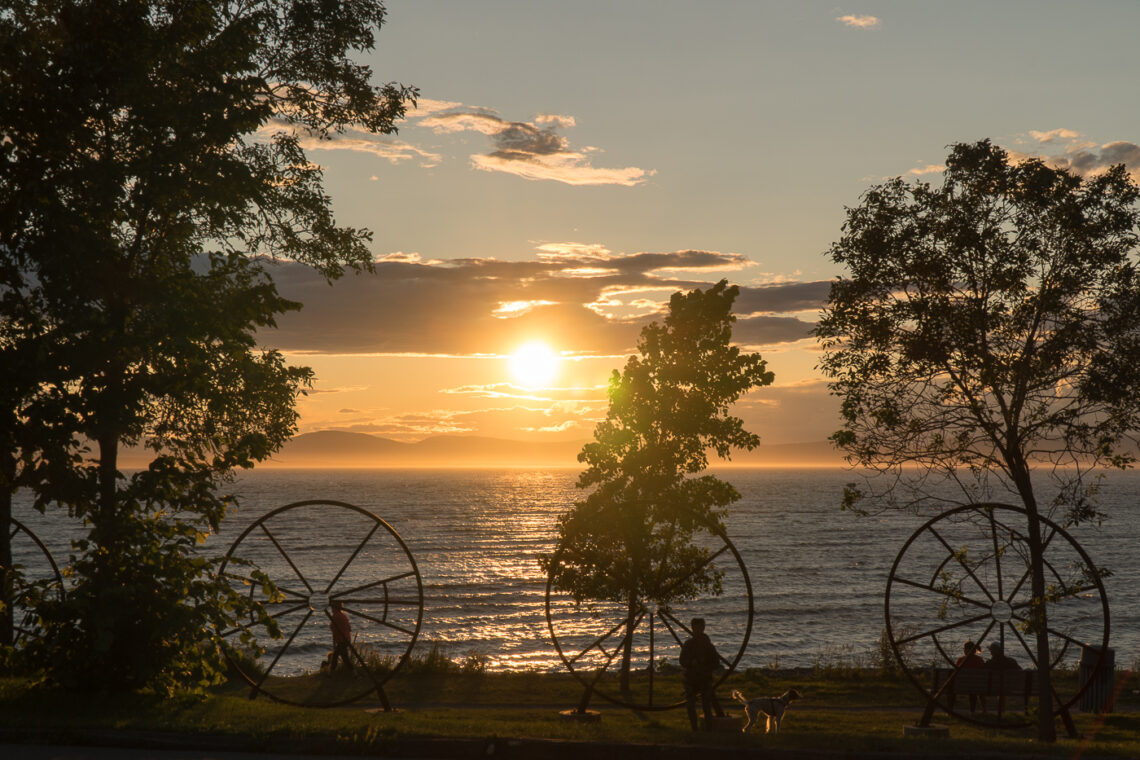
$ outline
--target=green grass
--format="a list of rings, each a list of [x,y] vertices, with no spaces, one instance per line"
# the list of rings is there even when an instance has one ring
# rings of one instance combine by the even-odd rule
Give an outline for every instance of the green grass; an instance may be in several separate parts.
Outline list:
[[[563,721],[557,710],[575,706],[583,691],[567,674],[401,673],[389,682],[386,692],[399,713],[377,712],[375,699],[335,709],[305,709],[248,697],[248,687],[234,683],[204,697],[184,697],[163,702],[148,694],[96,698],[37,688],[20,679],[0,679],[0,728],[80,740],[89,731],[168,732],[229,737],[245,748],[300,741],[318,742],[322,750],[350,753],[381,749],[394,741],[424,738],[495,737],[581,741],[911,753],[928,750],[957,754],[987,752],[1032,753],[1069,758],[1079,751],[1085,756],[1140,757],[1140,698],[1131,692],[1140,686],[1135,678],[1122,690],[1121,712],[1104,717],[1075,714],[1079,730],[1089,738],[1083,742],[1063,738],[1052,747],[1043,747],[1033,739],[1033,729],[987,730],[939,717],[935,721],[951,724],[951,740],[903,739],[902,726],[915,723],[921,710],[919,695],[908,683],[868,671],[777,671],[761,669],[733,676],[718,690],[727,709],[737,706],[727,698],[734,687],[751,696],[778,693],[793,685],[805,696],[792,710],[779,736],[690,733],[684,709],[646,713],[604,708],[602,720],[593,724]],[[601,708],[605,703],[596,699],[590,706]]]

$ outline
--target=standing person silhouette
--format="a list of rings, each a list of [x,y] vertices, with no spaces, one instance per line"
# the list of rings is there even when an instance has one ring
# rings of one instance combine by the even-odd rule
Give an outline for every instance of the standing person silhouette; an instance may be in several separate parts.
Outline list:
[[[353,669],[349,653],[351,638],[351,624],[348,617],[343,608],[343,603],[338,600],[333,600],[331,604],[332,610],[330,624],[333,640],[333,650],[329,662],[329,672],[335,671],[339,661],[343,661],[351,672]]]
[[[963,655],[956,659],[955,666],[959,669],[980,669],[986,667],[986,663],[980,654],[981,648],[972,640],[967,640],[963,646]],[[969,701],[970,713],[975,712],[980,699],[981,710],[985,713],[986,707],[985,697],[973,694],[969,694]],[[953,707],[955,696],[951,691],[950,700],[950,706]]]
[[[713,688],[713,675],[719,660],[718,652],[705,632],[705,619],[696,616],[691,622],[692,637],[685,641],[682,645],[679,661],[684,673],[684,685],[687,711],[693,731],[697,731],[699,726],[696,710],[696,695],[700,693],[706,730],[711,730],[713,710],[719,717],[723,714]]]

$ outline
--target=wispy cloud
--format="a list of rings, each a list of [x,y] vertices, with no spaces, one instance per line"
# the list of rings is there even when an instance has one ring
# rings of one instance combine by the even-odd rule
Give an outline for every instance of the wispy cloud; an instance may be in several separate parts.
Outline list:
[[[483,171],[506,173],[532,180],[550,180],[572,185],[611,185],[634,186],[644,182],[656,172],[635,167],[605,168],[592,166],[592,155],[599,150],[595,148],[572,149],[567,139],[558,134],[557,130],[573,128],[576,124],[574,117],[557,114],[540,114],[531,122],[506,120],[485,109],[475,109],[459,106],[448,109],[433,110],[419,120],[418,125],[432,129],[439,134],[474,132],[490,137],[494,148],[491,152],[474,154],[470,159],[473,167]]]
[[[657,170],[635,167],[602,167],[593,165],[602,149],[590,146],[575,148],[558,131],[575,128],[577,121],[572,115],[541,113],[528,122],[504,119],[494,109],[451,101],[422,98],[406,115],[401,125],[401,134],[410,139],[401,139],[352,128],[324,135],[310,133],[283,119],[273,120],[262,127],[258,137],[265,139],[280,131],[296,133],[300,145],[307,151],[350,151],[375,156],[395,164],[414,160],[421,168],[435,168],[444,162],[440,146],[422,147],[420,137],[433,134],[438,136],[473,132],[490,137],[492,150],[471,154],[469,164],[475,170],[510,174],[530,180],[549,180],[577,186],[617,185],[634,186],[645,183]]]
[[[603,400],[595,404],[572,404],[558,403],[547,406],[493,406],[489,408],[466,410],[434,408],[398,414],[379,412],[371,414],[362,412],[356,419],[312,419],[305,425],[309,429],[328,429],[375,434],[398,440],[413,441],[429,436],[477,433],[500,438],[518,438],[520,433],[541,433],[546,440],[584,439],[598,420],[604,416],[607,402]]]
[[[1030,130],[1029,135],[1039,143],[1051,143],[1057,141],[1066,141],[1076,139],[1080,137],[1079,133],[1075,131],[1063,128],[1058,128],[1052,130],[1044,131]]]
[[[752,261],[738,253],[697,250],[619,254],[597,245],[545,243],[534,259],[514,261],[489,258],[424,261],[412,254],[394,254],[377,261],[374,274],[348,275],[331,287],[301,264],[285,263],[269,265],[282,295],[304,303],[303,311],[281,315],[278,328],[261,334],[265,344],[292,351],[337,354],[444,355],[456,356],[505,355],[524,340],[541,337],[560,350],[579,356],[622,355],[632,350],[641,326],[662,315],[672,292],[706,286],[719,277],[751,267]],[[736,330],[740,342],[755,345],[801,340],[809,335],[812,325],[797,315],[821,307],[827,296],[827,283],[786,282],[741,289]]]
[[[912,168],[907,173],[908,175],[919,176],[930,174],[940,173],[944,171],[946,167],[940,164],[929,164],[923,167]]]
[[[607,400],[606,391],[608,386],[603,385],[586,387],[544,388],[538,391],[530,388],[522,388],[509,383],[488,383],[490,384],[467,385],[444,389],[440,392],[451,395],[462,395],[479,398],[510,398],[534,401],[557,402],[565,406],[573,406],[587,402],[602,403]]]
[[[880,23],[880,19],[871,15],[854,15],[848,14],[836,18],[836,21],[850,28],[863,29],[869,29],[878,27]]]
[[[442,155],[419,147],[408,142],[384,135],[374,134],[364,130],[349,128],[339,133],[332,133],[323,137],[297,129],[293,126],[281,120],[276,120],[265,124],[259,132],[260,138],[267,139],[273,134],[281,131],[297,133],[300,146],[307,151],[349,151],[376,156],[389,162],[395,164],[405,161],[417,160],[422,168],[431,168],[440,165]]]

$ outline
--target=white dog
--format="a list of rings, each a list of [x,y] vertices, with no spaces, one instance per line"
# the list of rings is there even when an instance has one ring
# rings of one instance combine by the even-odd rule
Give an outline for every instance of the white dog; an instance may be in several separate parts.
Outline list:
[[[757,722],[761,714],[766,718],[765,734],[769,732],[774,724],[775,732],[778,733],[782,719],[793,700],[802,698],[801,694],[793,688],[778,697],[765,697],[748,700],[738,691],[734,690],[731,695],[744,705],[747,721],[742,731],[747,733],[753,725]]]

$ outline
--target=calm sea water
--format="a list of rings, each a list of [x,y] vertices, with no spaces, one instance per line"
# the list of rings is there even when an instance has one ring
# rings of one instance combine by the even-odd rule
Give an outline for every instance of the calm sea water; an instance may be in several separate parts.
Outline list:
[[[281,675],[316,669],[330,645],[327,618],[306,599],[340,594],[353,614],[354,634],[378,653],[400,655],[417,621],[415,563],[422,579],[423,613],[417,648],[436,642],[452,657],[481,654],[493,669],[561,669],[545,617],[545,579],[537,555],[552,551],[557,519],[579,497],[574,470],[264,470],[243,475],[235,486],[242,504],[206,548],[223,555],[243,531],[272,510],[306,498],[344,502],[376,514],[396,532],[405,546],[367,514],[330,505],[288,510],[257,524],[240,541],[236,553],[263,566],[282,587],[286,599],[274,608],[286,637],[294,635],[273,669]],[[861,518],[838,509],[842,488],[853,476],[841,470],[732,469],[719,472],[744,495],[732,508],[725,525],[740,561],[729,550],[719,554],[715,565],[724,571],[725,593],[717,600],[686,604],[654,619],[655,657],[671,657],[669,645],[684,634],[671,623],[702,613],[721,652],[731,658],[740,650],[742,666],[806,666],[835,660],[860,661],[870,657],[884,627],[884,591],[890,569],[904,543],[926,518],[904,512]],[[1124,666],[1140,657],[1140,473],[1112,473],[1103,487],[1102,504],[1111,517],[1101,528],[1081,526],[1071,531],[1098,565],[1114,572],[1105,582],[1111,609],[1111,643]],[[613,609],[577,610],[555,595],[555,635],[571,657],[586,650],[578,664],[596,663],[614,651],[613,637],[591,647],[622,615]],[[61,561],[67,557],[69,528],[58,515],[39,516],[23,506],[16,511]],[[741,648],[749,613],[740,563],[746,568],[755,599],[750,640]],[[42,564],[29,544],[17,541],[18,557],[28,565]],[[1093,599],[1081,614],[1094,632],[1100,606]],[[710,550],[724,548],[715,537],[707,539]],[[272,659],[282,644],[267,642]],[[650,636],[647,624],[637,635]]]

